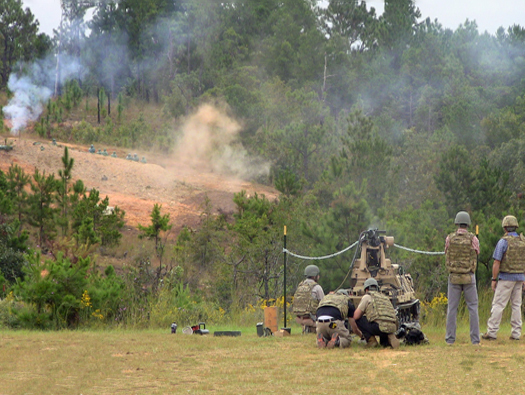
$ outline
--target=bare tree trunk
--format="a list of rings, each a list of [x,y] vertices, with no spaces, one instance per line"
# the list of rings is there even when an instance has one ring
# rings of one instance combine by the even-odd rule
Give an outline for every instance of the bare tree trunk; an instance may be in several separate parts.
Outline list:
[[[191,70],[190,57],[190,33],[191,29],[189,21],[189,18],[188,20],[188,24],[187,41],[187,74],[189,75]]]
[[[59,86],[60,82],[60,70],[61,66],[60,61],[60,51],[61,41],[59,38],[59,42],[57,48],[57,57],[56,68],[55,85],[55,89],[54,96],[56,97],[60,94],[59,90],[60,90]]]
[[[101,116],[100,111],[101,113],[100,102],[100,88],[97,88],[97,109],[98,121],[99,125],[101,122]]]

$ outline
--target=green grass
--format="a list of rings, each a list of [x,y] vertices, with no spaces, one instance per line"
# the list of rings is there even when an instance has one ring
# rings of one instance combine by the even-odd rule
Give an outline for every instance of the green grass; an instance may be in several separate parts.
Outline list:
[[[52,332],[0,331],[0,394],[210,394],[343,394],[357,392],[363,394],[463,394],[522,393],[525,380],[521,372],[525,366],[525,346],[507,339],[511,329],[506,325],[501,328],[498,341],[484,343],[479,347],[470,346],[467,326],[458,327],[458,340],[453,347],[446,346],[444,340],[444,328],[433,327],[423,328],[430,341],[429,346],[401,346],[399,350],[383,349],[366,349],[356,343],[349,349],[320,350],[316,348],[314,335],[301,335],[299,326],[292,326],[292,336],[282,338],[270,337],[257,338],[255,324],[251,327],[237,328],[233,326],[209,327],[210,336],[183,335],[180,327],[177,334],[171,334],[169,330],[119,331],[72,331]],[[214,337],[212,332],[221,330],[242,330],[241,337]]]

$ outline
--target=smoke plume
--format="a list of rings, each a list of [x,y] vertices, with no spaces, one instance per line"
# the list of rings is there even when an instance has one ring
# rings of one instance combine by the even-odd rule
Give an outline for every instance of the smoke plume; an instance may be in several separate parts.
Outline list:
[[[20,68],[22,71],[18,73],[12,72],[9,78],[8,87],[13,94],[7,105],[3,109],[4,117],[9,120],[12,125],[11,132],[15,136],[23,129],[27,127],[28,122],[35,122],[41,114],[45,104],[53,94],[53,88],[56,76],[55,71],[54,56],[45,60],[41,60],[29,65]],[[62,83],[73,76],[79,76],[81,68],[77,61],[65,56],[61,56],[60,83]]]
[[[193,115],[189,117],[182,127],[182,134],[176,149],[177,158],[194,167],[207,167],[211,170],[221,173],[233,175],[246,179],[254,178],[269,174],[270,164],[261,159],[250,156],[246,150],[237,140],[238,135],[242,129],[239,123],[211,105],[205,103]]]

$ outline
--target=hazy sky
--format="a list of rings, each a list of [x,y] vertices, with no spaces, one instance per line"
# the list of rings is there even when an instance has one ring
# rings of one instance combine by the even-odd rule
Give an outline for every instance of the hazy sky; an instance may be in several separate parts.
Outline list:
[[[500,26],[507,28],[515,24],[525,27],[525,0],[416,0],[416,5],[420,10],[423,18],[429,17],[433,20],[437,18],[440,23],[446,28],[455,29],[467,19],[476,21],[480,32],[487,31],[493,35]],[[52,30],[57,27],[60,21],[60,0],[22,0],[25,7],[29,7],[40,23],[40,30],[52,36]],[[375,7],[378,13],[382,13],[384,0],[369,0],[366,5]]]

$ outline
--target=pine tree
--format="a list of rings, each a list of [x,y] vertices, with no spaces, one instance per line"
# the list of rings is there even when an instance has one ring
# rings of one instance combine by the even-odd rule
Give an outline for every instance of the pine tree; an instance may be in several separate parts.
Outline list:
[[[137,224],[140,232],[139,238],[144,238],[151,239],[155,240],[155,250],[158,258],[162,261],[163,250],[164,252],[164,246],[161,239],[161,232],[165,232],[171,229],[172,225],[169,224],[170,218],[170,214],[161,215],[161,211],[162,205],[155,204],[151,214],[151,225],[147,227]]]
[[[56,193],[58,183],[53,174],[46,176],[45,170],[42,174],[36,169],[31,182],[31,189],[33,193],[29,198],[29,214],[28,218],[31,225],[37,228],[39,245],[42,246],[50,240],[54,239],[56,232],[54,219],[55,215],[59,210],[53,206],[56,200]]]
[[[65,237],[69,229],[69,219],[68,215],[69,201],[69,190],[68,185],[71,178],[73,165],[74,165],[74,159],[69,157],[68,147],[65,147],[64,152],[64,156],[61,158],[64,168],[59,170],[58,172],[60,179],[57,186],[58,192],[57,198],[60,208],[61,212],[61,216],[59,222],[62,228],[62,233]]]

